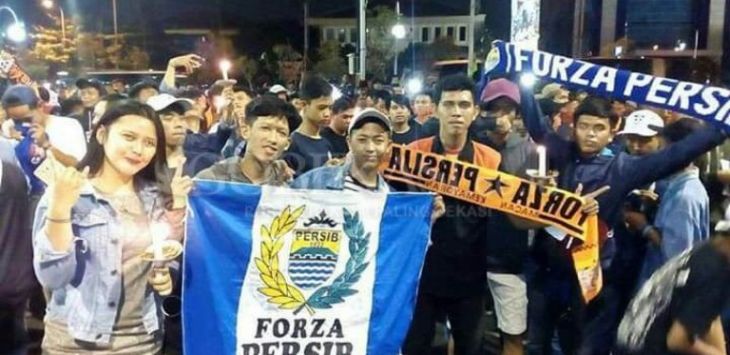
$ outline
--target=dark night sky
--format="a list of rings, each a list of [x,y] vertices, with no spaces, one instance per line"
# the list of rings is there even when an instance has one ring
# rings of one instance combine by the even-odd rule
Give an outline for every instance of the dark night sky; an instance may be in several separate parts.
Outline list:
[[[238,29],[240,34],[237,46],[239,51],[255,55],[277,43],[289,43],[300,50],[303,42],[302,0],[117,0],[119,32],[129,31],[146,33],[153,40],[166,29],[185,28]],[[112,0],[53,0],[61,3],[67,16],[74,15],[81,18],[85,30],[107,33],[113,33],[112,8]],[[413,7],[416,14],[435,15],[468,15],[469,0],[400,0],[403,16],[409,16]],[[310,0],[310,16],[354,16],[357,0]],[[41,0],[5,0],[30,27],[35,23],[48,23],[48,18],[39,4]],[[395,8],[395,0],[368,0],[368,7],[372,8],[378,5],[385,5]],[[491,0],[502,3],[508,0]]]
[[[121,0],[117,0],[120,29],[135,28],[143,21],[147,26],[178,27],[202,26],[209,27],[233,27],[275,22],[301,22],[302,14],[301,0]],[[87,27],[109,31],[112,27],[112,0],[55,0],[63,5],[67,15],[76,14],[82,16]],[[411,1],[415,2],[418,9],[433,9],[440,13],[462,10],[468,11],[469,0],[401,0],[402,12],[407,16]],[[347,13],[349,7],[354,15],[354,5],[357,0],[310,0],[312,15],[327,13]],[[41,0],[5,0],[9,5],[17,10],[20,16],[30,23],[43,18],[39,4]],[[370,8],[379,5],[395,6],[395,0],[369,0],[368,4]]]

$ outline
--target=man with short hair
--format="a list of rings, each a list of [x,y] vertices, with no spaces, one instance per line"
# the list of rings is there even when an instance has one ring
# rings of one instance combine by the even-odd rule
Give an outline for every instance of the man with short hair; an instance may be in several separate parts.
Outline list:
[[[185,150],[185,141],[189,135],[187,129],[184,118],[184,114],[192,108],[192,103],[187,99],[179,99],[167,94],[160,94],[149,98],[147,104],[153,108],[157,113],[163,126],[165,135],[167,166],[171,169],[176,169],[180,167],[179,163],[184,160],[183,174],[187,176],[193,176],[204,169],[209,167],[219,160],[219,155],[205,152]]]
[[[287,114],[286,102],[276,97],[264,95],[253,100],[246,108],[246,114],[239,122],[240,134],[247,142],[246,149],[242,157],[236,156],[226,159],[199,173],[196,177],[200,179],[248,183],[261,185],[265,184],[282,185],[287,179],[286,164],[277,162],[290,144],[290,132],[297,124],[293,117]]]
[[[332,87],[328,82],[318,75],[308,75],[302,81],[300,91],[301,98],[306,102],[302,113],[302,123],[299,127],[291,136],[291,145],[283,158],[295,172],[296,177],[313,169],[324,165],[333,158],[332,153],[332,148],[329,142],[320,135],[320,129],[330,118],[333,101],[332,96]]]
[[[135,84],[130,88],[129,93],[129,98],[139,101],[139,102],[146,103],[149,98],[155,96],[159,94],[158,85],[150,80],[144,80]]]
[[[530,231],[515,227],[506,213],[493,210],[486,226],[486,260],[487,282],[494,301],[494,308],[498,326],[502,337],[502,355],[524,354],[523,337],[527,329],[528,300],[525,273],[525,266],[528,256],[528,235]],[[521,100],[519,89],[515,83],[505,79],[498,79],[488,83],[481,95],[481,107],[485,109],[486,118],[479,118],[471,125],[477,128],[472,129],[474,140],[498,151],[502,157],[499,170],[512,175],[525,177],[527,169],[536,167],[537,162],[536,145],[527,138],[515,132],[515,122],[519,116],[519,107]]]
[[[642,265],[645,258],[647,242],[642,230],[638,227],[641,221],[653,224],[662,183],[658,181],[634,190],[625,199],[623,213],[623,219],[625,223],[617,223],[614,227],[614,238],[616,242],[616,249],[620,250],[612,262],[610,275],[606,275],[615,289],[619,299],[618,314],[623,313],[635,292],[640,275],[637,271],[637,265]],[[665,146],[661,133],[664,128],[664,122],[657,114],[649,110],[641,110],[631,113],[626,119],[624,129],[616,134],[624,137],[626,142],[626,150],[633,156],[643,156],[657,152]]]
[[[423,92],[418,94],[413,98],[412,107],[414,114],[414,119],[421,125],[425,123],[428,119],[432,117],[434,109],[432,99],[430,94],[426,92]]]
[[[730,221],[720,221],[715,228],[715,237],[711,240],[676,256],[659,269],[640,289],[620,323],[617,340],[618,350],[615,354],[638,355],[681,354],[704,354],[723,355],[727,353],[727,346],[720,317],[727,310],[730,297]]]
[[[2,104],[10,119],[7,123],[18,134],[19,143],[15,146],[16,155],[31,183],[31,193],[39,193],[43,192],[43,187],[34,174],[35,170],[45,158],[48,152],[52,152],[56,160],[67,166],[74,166],[86,155],[86,143],[81,126],[78,122],[70,118],[51,115],[44,113],[38,106],[38,99],[34,91],[31,87],[23,85],[16,85],[7,89],[2,97]]]
[[[348,97],[344,96],[334,101],[332,108],[332,117],[329,125],[320,130],[320,135],[330,143],[332,149],[331,151],[333,158],[344,158],[349,151],[347,140],[347,132],[351,121],[354,116],[355,106],[355,102]]]
[[[119,78],[112,79],[111,86],[113,93],[122,94],[124,94],[126,89],[125,84],[123,80]]]
[[[668,260],[709,238],[709,197],[699,177],[699,169],[691,162],[685,168],[666,178],[661,182],[662,186],[661,199],[653,223],[649,221],[642,215],[635,215],[628,219],[629,228],[640,232],[647,242],[646,254],[639,279],[639,285],[643,284],[658,269]],[[668,146],[674,144],[695,131],[701,129],[702,125],[699,121],[685,117],[665,127],[662,134]]]
[[[84,131],[87,135],[91,133],[93,118],[93,111],[95,106],[107,93],[102,83],[95,79],[80,79],[75,83],[79,91],[79,95],[85,110],[79,115],[72,117],[79,121]]]
[[[434,334],[434,328],[440,314],[445,314],[450,324],[457,354],[476,354],[480,341],[480,325],[484,308],[484,296],[486,281],[486,234],[483,229],[488,220],[489,210],[451,197],[444,197],[447,214],[435,222],[432,229],[431,239],[433,243],[428,251],[422,273],[413,321],[403,348],[403,354],[428,354]],[[474,83],[464,75],[445,76],[438,84],[435,96],[438,120],[440,126],[439,135],[413,142],[408,147],[416,150],[438,154],[474,164],[483,168],[496,170],[499,166],[501,158],[498,152],[469,138],[469,127],[479,112],[474,95]]]
[[[410,108],[408,99],[402,95],[394,95],[393,97],[386,101],[386,112],[391,120],[393,127],[393,142],[396,144],[406,145],[418,140],[421,136],[421,125],[411,118],[412,114]]]
[[[302,175],[295,179],[291,186],[292,188],[307,189],[327,189],[332,190],[390,192],[390,188],[379,171],[380,163],[389,150],[391,142],[390,136],[391,132],[391,126],[387,116],[376,110],[371,108],[360,111],[352,120],[349,127],[347,140],[350,147],[352,159],[344,164],[335,166],[320,167]]]

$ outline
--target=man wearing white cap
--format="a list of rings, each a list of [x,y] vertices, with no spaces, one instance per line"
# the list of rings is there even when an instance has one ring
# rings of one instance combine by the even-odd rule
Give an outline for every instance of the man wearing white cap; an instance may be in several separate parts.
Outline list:
[[[639,279],[639,286],[644,282],[669,259],[691,248],[700,242],[709,238],[709,197],[699,177],[699,170],[692,162],[687,167],[664,179],[659,182],[661,198],[653,224],[644,215],[633,213],[625,213],[629,229],[639,232],[646,241],[646,252],[641,273]],[[667,145],[674,144],[694,131],[703,127],[699,121],[689,118],[683,118],[663,128],[662,136]],[[651,127],[650,121],[657,122],[656,117],[648,115],[641,117],[637,120],[633,116],[643,111],[638,111],[630,115],[627,121],[627,129],[631,128],[646,133]],[[628,127],[632,117],[643,124],[636,127]],[[643,148],[647,144],[638,146]]]
[[[269,90],[269,92],[275,95],[281,99],[285,101],[288,101],[288,91],[284,86],[277,84],[272,86]]]
[[[660,133],[664,127],[664,123],[660,116],[654,112],[649,110],[640,110],[632,113],[627,117],[623,131],[618,132],[619,135],[626,135],[627,143],[627,148],[632,155],[645,155],[657,151],[661,148],[662,142]]]
[[[173,169],[180,168],[180,162],[184,163],[183,169],[186,176],[193,176],[200,171],[210,166],[220,159],[217,155],[204,153],[193,154],[184,150],[184,145],[187,135],[187,127],[184,114],[193,107],[193,102],[188,99],[180,99],[168,94],[161,94],[151,97],[147,100],[147,104],[153,108],[159,116],[164,128],[167,151],[166,149],[168,168]],[[172,173],[168,176],[172,177]]]

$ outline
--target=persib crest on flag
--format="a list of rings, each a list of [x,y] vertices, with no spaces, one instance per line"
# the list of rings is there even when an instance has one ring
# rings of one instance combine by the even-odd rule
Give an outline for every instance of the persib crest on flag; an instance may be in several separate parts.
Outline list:
[[[197,180],[190,198],[184,264],[183,309],[184,349],[186,354],[397,354],[407,331],[412,315],[417,285],[430,231],[431,194],[358,194],[349,192],[296,190]]]
[[[343,230],[334,228],[340,225],[328,218],[324,209],[319,216],[312,217],[304,226],[309,227],[321,226],[326,228],[305,228],[293,230],[295,238],[289,256],[289,274],[294,284],[301,288],[308,289],[318,287],[331,276],[337,264]]]

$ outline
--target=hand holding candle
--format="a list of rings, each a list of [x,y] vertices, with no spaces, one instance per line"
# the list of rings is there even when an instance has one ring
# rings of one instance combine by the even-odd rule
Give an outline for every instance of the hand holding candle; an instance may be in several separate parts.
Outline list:
[[[165,258],[163,246],[165,241],[168,237],[170,233],[170,229],[168,225],[164,223],[153,223],[150,228],[151,229],[152,243],[153,257],[155,261],[163,261]]]

